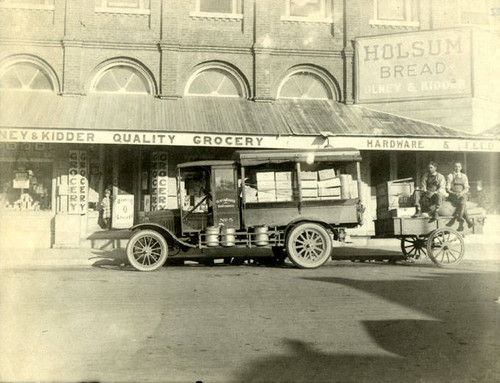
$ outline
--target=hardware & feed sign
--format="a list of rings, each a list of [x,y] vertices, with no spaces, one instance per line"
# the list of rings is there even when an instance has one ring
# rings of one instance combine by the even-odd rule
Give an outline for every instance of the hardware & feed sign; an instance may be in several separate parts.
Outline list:
[[[356,39],[357,91],[357,102],[364,102],[426,98],[433,97],[470,95],[472,91],[471,84],[471,33],[469,29],[462,29],[454,28],[421,32],[363,38]]]

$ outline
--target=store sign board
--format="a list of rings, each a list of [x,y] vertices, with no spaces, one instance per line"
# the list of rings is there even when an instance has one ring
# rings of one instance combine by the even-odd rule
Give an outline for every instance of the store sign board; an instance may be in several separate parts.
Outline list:
[[[178,146],[231,147],[237,149],[280,148],[301,149],[317,149],[328,145],[336,147],[354,147],[361,150],[405,150],[428,151],[456,151],[479,152],[500,152],[500,140],[452,138],[451,139],[438,137],[430,138],[404,138],[385,136],[335,136],[323,138],[316,135],[302,136],[298,135],[290,136],[281,135],[272,136],[216,134],[176,133],[170,134],[138,131],[117,133],[108,131],[93,130],[80,133],[88,140],[82,142],[90,144],[125,144],[123,137],[133,136],[139,145],[149,145]],[[77,131],[61,131],[57,129],[17,129],[5,128],[0,130],[0,142],[22,142],[33,139],[31,133],[36,132],[39,139],[41,131],[45,132],[47,137],[56,137],[55,133],[62,133],[61,141],[49,141],[53,142],[74,142],[64,140],[65,134],[70,133],[77,134]]]
[[[87,209],[88,194],[87,163],[87,152],[83,150],[69,150],[68,193],[68,214],[84,214]]]
[[[156,151],[151,154],[151,194],[150,203],[151,211],[167,209],[168,195],[168,159],[167,152],[163,151]]]
[[[356,97],[357,102],[367,102],[429,98],[445,96],[460,96],[471,95],[472,91],[471,82],[472,75],[471,52],[471,33],[469,29],[455,29],[448,29],[370,37],[356,39],[357,88]]]
[[[30,173],[22,171],[24,172],[15,172],[13,182],[13,188],[16,189],[29,189],[30,185],[29,174]]]
[[[114,199],[112,211],[112,224],[113,228],[120,229],[124,229],[129,228],[133,226],[134,216],[134,195],[118,194]]]

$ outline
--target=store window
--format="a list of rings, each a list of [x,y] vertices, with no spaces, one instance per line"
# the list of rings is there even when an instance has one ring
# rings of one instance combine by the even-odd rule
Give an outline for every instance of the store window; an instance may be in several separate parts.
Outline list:
[[[121,13],[150,14],[150,0],[96,0],[96,12]]]
[[[370,24],[375,25],[410,26],[419,26],[418,17],[418,0],[374,0],[374,18],[370,20]]]
[[[35,9],[47,9],[51,10],[54,9],[54,0],[0,0],[0,7],[9,8],[14,8]]]
[[[52,168],[53,163],[51,157],[53,148],[44,144],[24,144],[11,143],[7,144],[1,144],[0,149],[4,154],[2,161],[0,161],[0,210],[29,211],[34,211],[51,210]]]
[[[30,90],[47,91],[53,91],[54,89],[50,76],[44,69],[35,63],[27,62],[20,62],[9,66],[0,73],[0,89]]]
[[[325,80],[315,73],[307,72],[296,72],[286,78],[282,84],[278,92],[278,98],[285,99],[298,99],[321,100],[332,99],[332,93]]]
[[[309,21],[307,20],[316,21],[322,21],[331,22],[332,14],[332,0],[285,0],[285,15],[281,20],[291,20],[302,21],[300,20]]]
[[[112,93],[145,94],[151,94],[151,87],[144,74],[137,69],[133,67],[125,65],[116,65],[102,71],[98,76],[93,87],[93,92]]]
[[[460,23],[464,25],[469,25],[499,27],[500,25],[500,2],[497,0],[478,0],[474,1],[466,0],[460,0]]]
[[[221,97],[243,97],[244,95],[242,84],[236,76],[224,69],[216,68],[211,68],[200,71],[193,76],[191,81],[188,83],[186,95],[192,96]]]

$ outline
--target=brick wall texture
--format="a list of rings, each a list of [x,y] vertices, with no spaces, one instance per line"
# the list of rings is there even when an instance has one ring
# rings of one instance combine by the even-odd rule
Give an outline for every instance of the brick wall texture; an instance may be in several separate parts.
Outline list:
[[[0,67],[17,55],[28,55],[42,60],[51,68],[60,82],[60,93],[65,94],[86,94],[98,69],[111,60],[118,61],[122,58],[131,59],[150,73],[160,96],[170,98],[182,97],[187,82],[194,71],[206,63],[219,62],[232,67],[239,72],[249,86],[250,99],[271,100],[275,98],[280,84],[285,76],[297,66],[313,67],[329,76],[342,89],[336,89],[340,101],[344,101],[346,92],[352,92],[352,78],[354,71],[346,66],[352,65],[352,54],[346,63],[345,48],[352,49],[352,40],[357,37],[453,26],[458,24],[458,0],[419,0],[419,27],[393,27],[371,25],[370,20],[374,18],[374,0],[333,0],[333,23],[292,21],[285,18],[285,0],[243,0],[242,18],[204,17],[196,13],[196,0],[150,0],[150,14],[100,12],[95,8],[101,6],[101,0],[54,0],[54,6],[47,9],[20,9],[0,7]]]

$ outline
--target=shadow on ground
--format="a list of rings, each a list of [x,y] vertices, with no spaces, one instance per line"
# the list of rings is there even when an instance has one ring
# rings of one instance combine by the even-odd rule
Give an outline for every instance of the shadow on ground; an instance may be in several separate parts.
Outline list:
[[[315,349],[314,345],[299,339],[283,339],[287,354],[274,356],[270,355],[250,363],[239,376],[237,381],[242,383],[261,382],[477,382],[489,382],[500,381],[499,350],[499,335],[498,328],[500,304],[496,301],[498,297],[499,273],[461,274],[440,273],[413,280],[359,280],[329,277],[305,279],[322,283],[340,284],[376,296],[378,300],[385,300],[426,314],[436,320],[403,320],[361,321],[367,332],[375,343],[390,354],[386,356],[380,355],[324,353]]]

